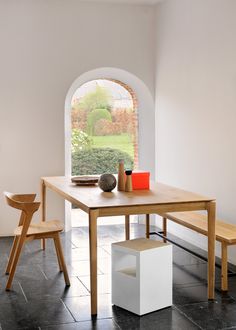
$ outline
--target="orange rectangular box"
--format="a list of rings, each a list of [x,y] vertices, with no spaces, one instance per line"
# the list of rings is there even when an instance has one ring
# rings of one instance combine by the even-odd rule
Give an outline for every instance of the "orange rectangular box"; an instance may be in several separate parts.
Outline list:
[[[131,179],[132,177],[132,186],[133,190],[136,190],[149,189],[150,181],[150,172],[136,171],[138,172],[132,172]]]

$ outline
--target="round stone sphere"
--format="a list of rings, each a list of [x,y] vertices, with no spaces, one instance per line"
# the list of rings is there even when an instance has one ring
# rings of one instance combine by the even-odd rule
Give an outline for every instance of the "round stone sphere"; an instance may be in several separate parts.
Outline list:
[[[105,192],[111,192],[116,186],[116,179],[114,175],[110,174],[102,174],[99,179],[98,184],[101,189]]]

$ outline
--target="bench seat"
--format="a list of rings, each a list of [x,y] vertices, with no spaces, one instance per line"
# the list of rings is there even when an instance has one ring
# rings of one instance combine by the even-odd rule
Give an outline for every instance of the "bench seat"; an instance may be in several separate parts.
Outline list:
[[[191,212],[187,211],[189,212],[173,212],[167,213],[163,215],[164,217],[188,228],[207,236],[207,216],[196,212]],[[226,223],[221,220],[216,220],[216,240],[221,242],[225,241],[228,245],[231,244],[236,244],[236,226],[231,224]]]
[[[222,264],[221,271],[221,287],[222,291],[228,291],[228,267],[227,246],[236,244],[236,226],[222,221],[217,219],[216,222],[216,240],[221,242],[221,259],[222,257],[221,266]],[[187,211],[185,212],[171,212],[162,214],[163,220],[163,233],[165,237],[167,234],[167,220],[170,220],[189,229],[193,230],[206,236],[208,231],[207,228],[207,216],[203,214],[197,212]]]

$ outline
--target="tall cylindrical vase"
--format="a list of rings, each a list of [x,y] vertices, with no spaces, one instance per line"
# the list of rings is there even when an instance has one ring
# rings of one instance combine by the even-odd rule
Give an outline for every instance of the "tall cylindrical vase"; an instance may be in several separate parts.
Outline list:
[[[118,191],[125,191],[125,181],[124,164],[124,160],[120,160],[118,166],[118,188],[117,186]]]

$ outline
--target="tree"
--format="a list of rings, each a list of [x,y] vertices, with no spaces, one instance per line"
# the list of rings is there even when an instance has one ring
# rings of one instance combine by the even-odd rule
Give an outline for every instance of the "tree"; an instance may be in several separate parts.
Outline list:
[[[82,98],[81,98],[79,106],[80,108],[84,109],[89,112],[96,109],[106,109],[110,111],[112,106],[112,96],[110,92],[105,88],[100,86],[96,86],[96,90],[88,93]]]

